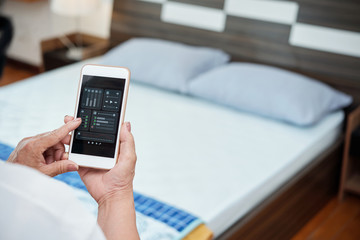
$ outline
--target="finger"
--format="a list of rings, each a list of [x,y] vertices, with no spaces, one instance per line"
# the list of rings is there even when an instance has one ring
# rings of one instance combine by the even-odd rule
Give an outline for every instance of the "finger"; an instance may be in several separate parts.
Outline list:
[[[60,161],[57,161],[47,165],[42,166],[40,170],[41,171],[45,174],[50,176],[53,177],[60,174],[73,171],[77,171],[79,167],[78,166],[77,164],[69,160],[64,160]]]
[[[54,156],[54,149],[52,148],[50,148],[46,150],[43,155],[44,155],[45,160],[46,164],[50,164],[54,162],[55,161]]]
[[[54,157],[55,161],[59,161],[62,160],[62,157],[65,152],[65,150],[61,149],[57,149],[59,150],[55,150],[54,155]]]
[[[71,135],[67,135],[64,139],[61,140],[61,143],[68,145],[70,145]],[[65,124],[69,122],[70,121],[74,120],[74,117],[72,116],[66,115],[64,118],[64,122]]]
[[[70,144],[71,136],[72,135],[68,135],[64,137],[61,141],[62,144],[69,145]]]
[[[45,133],[41,133],[34,136],[31,138],[37,141],[38,139],[42,139],[40,138],[47,135],[51,132],[43,132]]]
[[[110,170],[98,169],[92,168],[79,166],[79,167],[78,171],[80,176],[84,176],[89,173],[105,173],[109,171]]]
[[[60,142],[57,143],[50,148],[53,148],[55,150],[61,150],[65,151],[65,147],[64,144],[63,144]]]
[[[47,164],[49,164],[55,161],[56,161],[60,160],[62,156],[65,151],[65,148],[63,144],[59,143],[56,144],[48,149],[44,152],[44,156]]]
[[[132,159],[136,160],[135,145],[133,136],[130,131],[131,130],[131,126],[130,123],[126,122],[122,125],[121,129],[120,138],[120,145],[118,161],[119,161],[127,159]]]
[[[79,167],[79,171],[78,169],[79,174],[81,177],[86,175],[90,169],[90,168],[83,167]]]
[[[75,117],[66,115],[64,118],[64,123],[66,123],[73,120],[74,118]]]
[[[131,132],[131,126],[129,122],[125,122],[121,127],[120,140],[120,149],[119,153],[127,155],[128,153],[130,154],[135,153],[135,145],[133,136]]]
[[[58,143],[63,139],[72,131],[79,127],[81,123],[81,118],[77,118],[69,122],[57,129],[47,134],[40,137],[39,138],[39,145],[44,149],[46,149]]]
[[[57,143],[50,148],[54,148],[54,150],[61,150],[65,151],[65,147],[64,144],[63,144],[60,142]]]
[[[61,158],[61,160],[68,160],[69,156],[70,155],[66,152],[64,152]]]

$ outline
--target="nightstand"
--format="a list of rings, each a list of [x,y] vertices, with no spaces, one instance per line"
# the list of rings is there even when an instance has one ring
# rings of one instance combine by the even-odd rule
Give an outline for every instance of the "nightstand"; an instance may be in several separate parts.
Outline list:
[[[41,47],[43,63],[43,70],[46,71],[53,69],[73,63],[79,61],[104,54],[109,48],[109,44],[108,40],[90,35],[81,33],[74,33],[72,34],[66,35],[67,41],[69,41],[75,45],[78,45],[79,39],[81,43],[82,51],[80,59],[77,60],[69,58],[67,54],[68,48],[64,45],[64,41],[59,38],[54,38],[45,40],[41,42]]]
[[[349,114],[347,121],[345,137],[344,149],[342,165],[341,178],[339,193],[339,200],[342,200],[346,192],[355,194],[360,195],[360,108],[359,106]]]

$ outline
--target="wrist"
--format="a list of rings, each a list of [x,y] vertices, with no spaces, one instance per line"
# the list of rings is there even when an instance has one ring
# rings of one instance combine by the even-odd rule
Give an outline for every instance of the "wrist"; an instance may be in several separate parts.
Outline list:
[[[133,194],[132,188],[124,189],[109,193],[102,197],[98,202],[99,206],[98,211],[98,216],[97,220],[99,225],[102,229],[107,239],[111,240],[114,239],[129,239],[139,240],[139,237],[136,226],[136,217]]]
[[[118,203],[123,201],[127,201],[130,199],[132,202],[133,200],[133,190],[132,186],[129,186],[129,187],[119,190],[115,190],[108,193],[107,193],[103,196],[97,201],[98,203],[99,209],[103,207],[105,207],[109,205],[113,205],[114,203]]]

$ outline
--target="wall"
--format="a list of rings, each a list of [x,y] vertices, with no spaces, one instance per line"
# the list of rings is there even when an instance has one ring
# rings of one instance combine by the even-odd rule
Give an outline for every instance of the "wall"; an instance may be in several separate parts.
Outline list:
[[[49,6],[50,5],[49,1],[41,1],[32,3],[28,3],[9,0],[5,2],[0,11],[2,15],[9,16],[12,20],[14,26],[15,34],[7,53],[8,57],[36,66],[41,66],[42,64],[40,45],[41,40],[55,37],[64,34],[76,31],[77,27],[77,22],[75,18],[68,18],[52,13]],[[90,16],[82,17],[79,22],[79,29],[83,32],[105,38],[109,37],[113,0],[102,0],[99,9]]]

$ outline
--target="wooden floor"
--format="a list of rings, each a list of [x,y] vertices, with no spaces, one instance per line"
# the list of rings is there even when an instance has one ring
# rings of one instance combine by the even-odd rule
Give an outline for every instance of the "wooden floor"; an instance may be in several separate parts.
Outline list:
[[[12,63],[8,63],[5,67],[3,71],[3,74],[0,79],[0,87],[24,79],[35,75],[39,73],[37,72],[39,71],[28,68],[25,68],[18,64]]]
[[[343,202],[338,202],[338,198],[333,198],[312,220],[308,222],[300,232],[296,234],[292,240],[360,240],[360,197],[351,196],[347,196]]]
[[[351,196],[347,196],[343,202],[339,203],[336,197],[335,197],[311,220],[294,236],[292,240],[360,240],[360,197]],[[5,67],[3,75],[0,81],[0,87],[37,74],[39,72],[28,69],[24,69],[15,64],[9,64]]]

